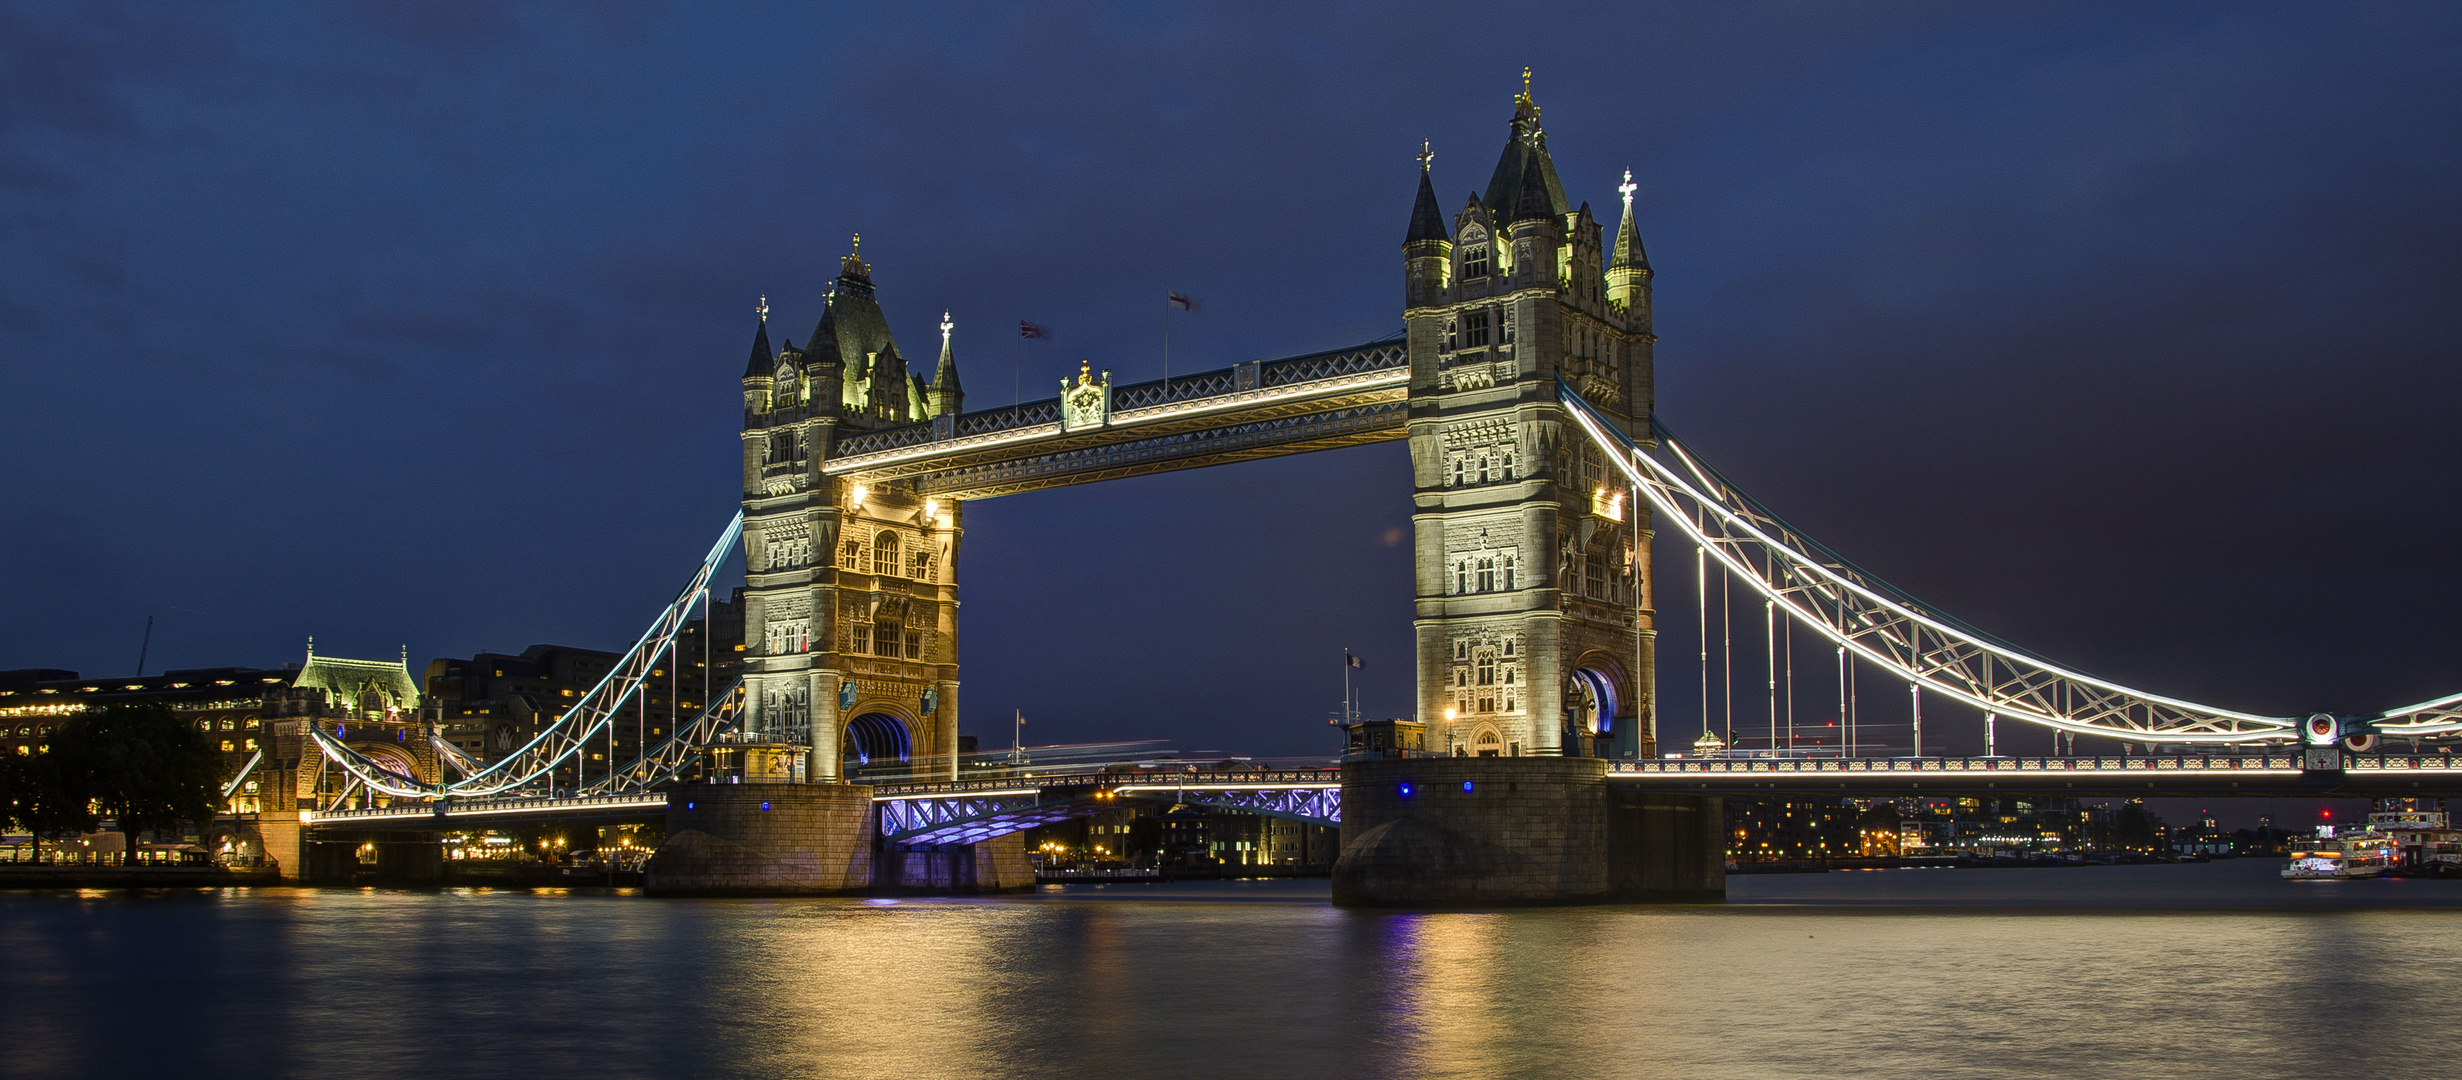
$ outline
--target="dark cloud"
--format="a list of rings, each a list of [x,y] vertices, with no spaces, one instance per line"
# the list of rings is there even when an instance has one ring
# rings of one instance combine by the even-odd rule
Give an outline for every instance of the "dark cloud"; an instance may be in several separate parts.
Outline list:
[[[1635,170],[1658,284],[1661,406],[1669,423],[1747,486],[1844,552],[1971,622],[2088,669],[2250,709],[2377,708],[2456,687],[2455,465],[2441,404],[2454,398],[2461,95],[2449,71],[2462,24],[2445,6],[1825,5],[1564,9],[1501,25],[1488,7],[969,7],[911,14],[784,6],[517,6],[471,3],[285,10],[16,5],[0,10],[0,181],[16,194],[0,221],[0,453],[28,528],[0,531],[13,611],[0,664],[121,670],[146,613],[164,613],[156,654],[175,664],[278,662],[311,633],[334,652],[423,657],[549,641],[618,646],[667,594],[734,501],[736,386],[756,295],[771,298],[775,332],[802,340],[849,234],[861,231],[901,343],[922,353],[948,310],[974,403],[1038,394],[1081,356],[1137,379],[1158,374],[1161,289],[1209,301],[1172,329],[1175,370],[1354,344],[1397,326],[1398,251],[1419,139],[1432,139],[1446,202],[1484,183],[1527,63],[1570,195],[1608,211],[1621,170]],[[1346,644],[1366,655],[1370,712],[1409,706],[1406,459],[1388,446],[986,502],[968,510],[963,651],[970,726],[1025,707],[1047,738],[1157,737],[1272,753],[1316,749]],[[1669,578],[1668,714],[1696,714],[1688,593]],[[1001,331],[1023,317],[1059,331],[1022,352]],[[1474,57],[1446,43],[1478,25]]]

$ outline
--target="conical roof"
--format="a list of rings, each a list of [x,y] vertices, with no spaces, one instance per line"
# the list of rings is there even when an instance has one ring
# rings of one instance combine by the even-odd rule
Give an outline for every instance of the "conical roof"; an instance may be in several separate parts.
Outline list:
[[[943,344],[931,386],[935,390],[945,392],[961,392],[949,331],[950,327],[945,313],[943,326],[944,334]]]
[[[1405,243],[1412,243],[1431,240],[1446,241],[1450,239],[1445,221],[1433,190],[1429,172],[1423,169]]]
[[[748,378],[769,376],[776,360],[766,333],[766,320],[765,315],[756,327],[756,335],[744,377]]]

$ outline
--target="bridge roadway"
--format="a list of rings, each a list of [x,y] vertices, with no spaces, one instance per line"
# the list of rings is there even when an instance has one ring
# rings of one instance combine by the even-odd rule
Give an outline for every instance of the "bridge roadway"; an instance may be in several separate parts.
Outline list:
[[[2346,754],[2343,771],[2307,772],[2299,754],[2278,749],[2267,753],[2069,757],[1753,758],[1609,760],[1605,781],[1617,787],[1698,794],[1881,797],[1932,795],[2039,795],[2089,798],[2188,796],[2291,797],[2325,795],[2377,797],[2462,794],[2462,754]],[[1123,802],[1193,805],[1337,826],[1341,821],[1340,770],[1316,769],[1042,773],[938,782],[891,782],[874,785],[876,836],[885,842],[915,845],[965,844],[1117,807]],[[316,813],[302,824],[314,832],[491,829],[542,821],[607,824],[664,820],[667,794],[654,792],[550,798],[511,797]]]

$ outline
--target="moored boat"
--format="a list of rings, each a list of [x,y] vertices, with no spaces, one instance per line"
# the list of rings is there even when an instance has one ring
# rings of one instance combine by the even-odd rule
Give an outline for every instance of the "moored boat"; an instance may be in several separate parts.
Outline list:
[[[2339,880],[2382,876],[2396,866],[2398,845],[2393,835],[2371,826],[2353,828],[2319,824],[2315,836],[2294,842],[2287,863],[2279,874],[2287,880]]]

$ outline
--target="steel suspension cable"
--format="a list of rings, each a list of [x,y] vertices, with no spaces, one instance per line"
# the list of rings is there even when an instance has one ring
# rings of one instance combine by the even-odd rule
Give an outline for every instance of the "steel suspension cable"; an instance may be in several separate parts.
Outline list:
[[[2274,743],[2295,737],[2293,719],[2220,709],[2135,689],[2070,670],[1940,614],[1813,540],[1704,465],[1655,420],[1649,447],[1611,426],[1599,411],[1559,379],[1559,400],[1590,439],[1617,452],[1609,455],[1665,515],[1727,573],[1745,575],[1749,586],[1786,608],[1788,614],[1861,659],[1962,702],[2041,726],[2146,743]],[[1763,560],[1788,567],[1788,575],[1766,574],[1753,564]],[[2077,695],[2065,709],[2053,703]],[[1850,664],[1850,721],[1854,712]]]

